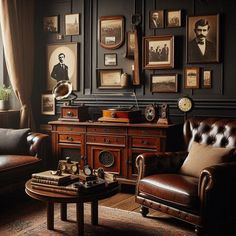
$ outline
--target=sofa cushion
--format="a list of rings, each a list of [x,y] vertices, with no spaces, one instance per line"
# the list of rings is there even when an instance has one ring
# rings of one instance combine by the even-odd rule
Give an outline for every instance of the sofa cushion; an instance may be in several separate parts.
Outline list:
[[[140,180],[138,189],[139,191],[139,195],[149,199],[167,204],[172,204],[170,205],[175,206],[187,208],[192,211],[196,211],[199,205],[198,190],[198,178],[187,176],[176,174],[160,174],[156,175],[153,175],[145,177]]]
[[[27,154],[28,152],[27,136],[30,130],[29,128],[21,129],[5,129],[1,128],[0,131],[0,152],[1,156],[3,154]]]
[[[190,149],[189,153],[182,166],[180,170],[181,173],[187,175],[197,177],[201,176],[200,175],[202,170],[207,167],[228,161],[229,159],[235,151],[235,148],[225,148],[215,147],[208,145],[202,144],[195,142],[193,142],[190,148]]]

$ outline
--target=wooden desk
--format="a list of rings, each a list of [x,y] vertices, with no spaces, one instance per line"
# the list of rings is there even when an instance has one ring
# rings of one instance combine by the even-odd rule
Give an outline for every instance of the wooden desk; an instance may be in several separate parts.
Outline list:
[[[106,187],[106,188],[100,191],[93,193],[86,194],[86,192],[79,193],[78,196],[73,196],[57,193],[50,192],[36,189],[32,189],[31,180],[26,182],[25,189],[26,193],[31,197],[38,200],[42,201],[47,202],[47,229],[52,230],[54,229],[54,203],[61,203],[61,220],[66,221],[67,219],[67,203],[76,203],[76,212],[78,232],[79,236],[84,236],[84,202],[91,202],[91,222],[94,226],[98,224],[98,200],[100,200],[111,196],[119,192],[119,185],[110,187]]]

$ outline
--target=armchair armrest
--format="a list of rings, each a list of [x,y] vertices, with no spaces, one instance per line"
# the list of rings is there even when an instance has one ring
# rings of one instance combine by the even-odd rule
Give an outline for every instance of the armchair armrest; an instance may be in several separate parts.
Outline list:
[[[164,172],[168,173],[175,172],[179,169],[182,164],[188,153],[186,151],[182,151],[180,152],[169,152],[149,153],[144,153],[137,156],[136,161],[136,166],[138,170],[138,180],[146,176],[158,173],[164,173]]]
[[[41,159],[45,159],[47,151],[48,145],[48,138],[49,136],[45,134],[40,133],[36,133],[32,132],[27,137],[27,141],[29,145],[29,153],[34,156],[36,156]]]

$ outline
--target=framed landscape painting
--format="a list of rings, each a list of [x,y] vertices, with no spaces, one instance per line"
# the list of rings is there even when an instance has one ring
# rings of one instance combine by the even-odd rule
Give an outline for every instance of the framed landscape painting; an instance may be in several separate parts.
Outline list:
[[[158,75],[151,75],[151,92],[177,92],[178,84],[177,78],[177,74],[160,74]]]

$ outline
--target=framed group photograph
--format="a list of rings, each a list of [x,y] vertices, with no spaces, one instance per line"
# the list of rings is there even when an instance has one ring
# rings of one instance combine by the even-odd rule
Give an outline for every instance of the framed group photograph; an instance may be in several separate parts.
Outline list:
[[[143,41],[144,47],[144,53],[143,64],[145,69],[159,69],[174,68],[174,36],[166,35],[162,36],[152,36],[144,37]]]
[[[177,92],[178,88],[178,78],[177,74],[160,74],[158,75],[151,75],[151,92],[155,93],[156,92]]]
[[[187,16],[187,33],[186,31],[187,39],[187,63],[212,63],[219,62],[219,28],[220,22],[219,24],[220,19],[219,14],[214,15],[194,16]]]
[[[190,89],[199,88],[199,67],[186,67],[185,70],[184,84],[184,88]]]
[[[167,10],[166,13],[166,18],[165,23],[166,21],[166,26],[167,28],[174,27],[181,27],[182,22],[181,21],[181,10]]]
[[[104,56],[104,65],[107,66],[116,66],[117,64],[117,54],[115,53],[105,53]]]
[[[97,82],[97,87],[100,89],[113,89],[122,88],[121,79],[122,69],[100,69],[99,71],[98,69]]]
[[[44,115],[55,115],[55,99],[53,95],[54,94],[42,94],[41,97],[41,113]]]
[[[65,35],[79,35],[80,31],[80,21],[78,20],[80,20],[79,16],[81,16],[77,13],[78,14],[66,14],[65,17]]]
[[[202,87],[205,88],[211,88],[212,86],[212,70],[204,69],[203,72],[203,76]]]
[[[62,80],[69,80],[72,84],[73,90],[77,90],[77,83],[78,75],[77,71],[78,63],[78,43],[67,43],[65,44],[48,44],[46,50],[46,59],[47,77],[47,90],[52,90],[57,83],[58,82]]]
[[[59,31],[59,16],[57,15],[53,16],[51,16],[45,17],[43,19],[43,26],[44,32],[54,33],[58,33]]]
[[[99,40],[101,47],[109,49],[114,49],[118,48],[123,44],[124,40],[124,17],[122,16],[101,16],[99,20]]]
[[[164,10],[152,10],[151,12],[150,10],[149,17],[149,27],[152,29],[163,28],[164,26]]]

